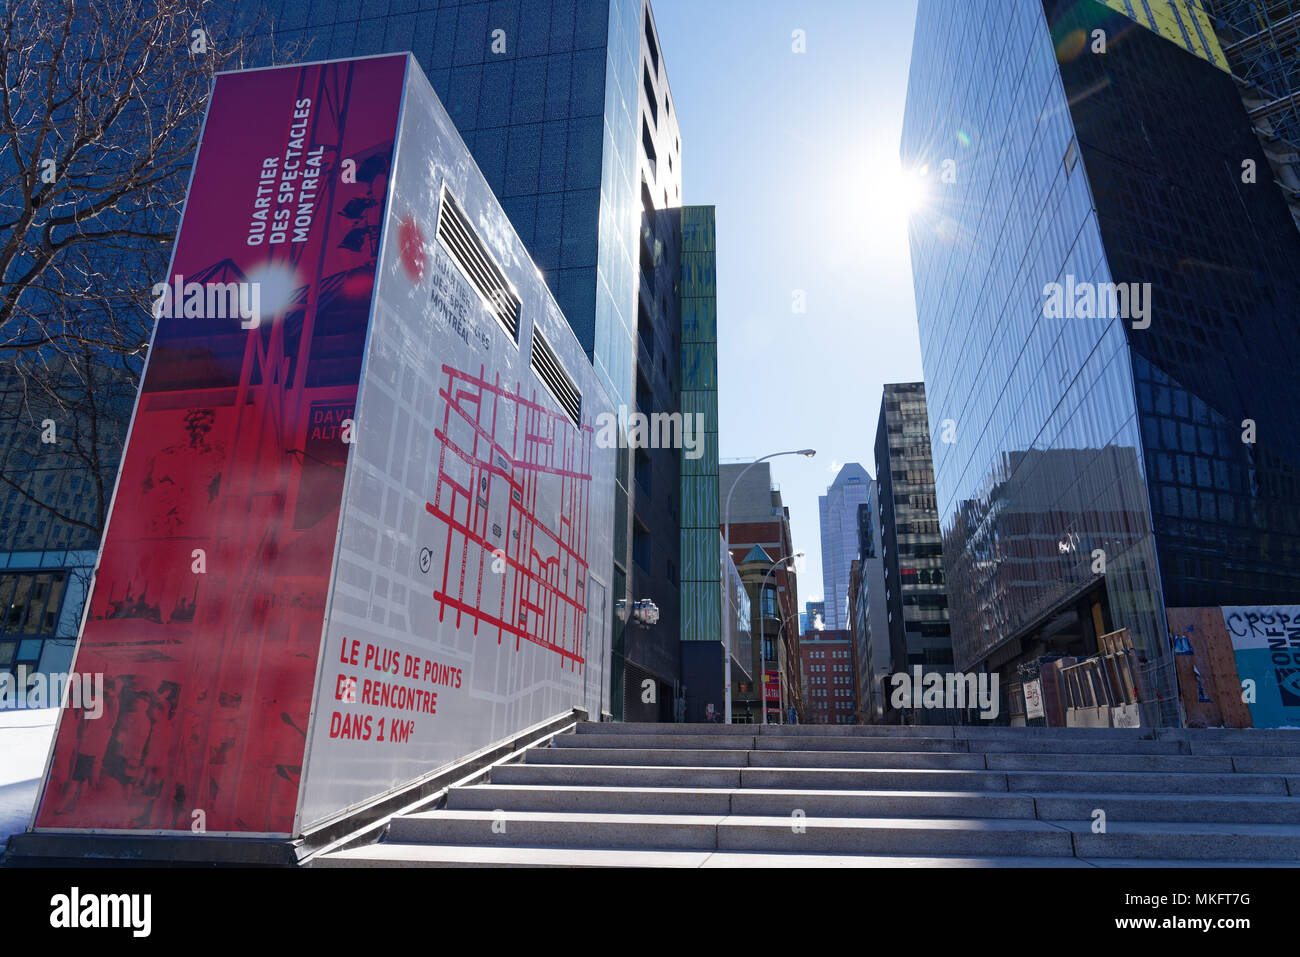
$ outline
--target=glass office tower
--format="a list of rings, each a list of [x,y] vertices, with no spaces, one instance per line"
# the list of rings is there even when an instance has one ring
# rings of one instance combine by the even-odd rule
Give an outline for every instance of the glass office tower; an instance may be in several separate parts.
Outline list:
[[[927,672],[950,672],[953,655],[937,508],[924,383],[885,384],[875,441],[877,505],[881,529],[880,552],[885,602],[885,622],[892,672],[910,672],[915,665]],[[915,723],[944,723],[951,719],[945,713],[921,710],[914,714]],[[881,639],[872,631],[872,661],[884,657],[873,646]]]
[[[910,224],[913,266],[957,668],[1003,670],[1047,653],[1091,653],[1099,633],[1128,627],[1143,663],[1143,724],[1178,721],[1165,621],[1165,607],[1289,603],[1300,599],[1300,392],[1289,372],[1300,360],[1300,238],[1272,177],[1243,175],[1248,167],[1270,169],[1232,79],[1195,25],[1190,0],[1160,2],[1161,16],[1130,19],[1123,3],[1008,0],[993,18],[969,3],[929,0],[919,10],[902,147],[905,166],[929,174],[929,199]],[[1138,298],[1087,300],[1106,283],[1116,283]],[[1062,288],[1079,294],[1063,312],[1049,303]]]
[[[839,471],[824,495],[819,497],[819,522],[825,610],[825,629],[839,631],[849,629],[848,595],[850,566],[858,554],[858,506],[870,500],[872,480],[860,463],[846,463]]]
[[[682,457],[680,483],[681,521],[681,613],[683,641],[716,641],[723,630],[720,622],[726,615],[721,587],[727,570],[719,567],[720,528],[718,434],[716,261],[716,231],[713,207],[689,207],[662,213],[671,231],[675,225],[680,238],[679,269],[681,320],[681,407],[683,416],[693,416],[704,428],[697,454]]]

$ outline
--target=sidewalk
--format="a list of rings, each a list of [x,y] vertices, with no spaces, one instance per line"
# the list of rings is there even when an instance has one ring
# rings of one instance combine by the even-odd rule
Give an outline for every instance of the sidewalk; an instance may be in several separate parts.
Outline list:
[[[59,712],[58,708],[0,710],[0,850],[5,846],[10,835],[23,832],[29,823]]]

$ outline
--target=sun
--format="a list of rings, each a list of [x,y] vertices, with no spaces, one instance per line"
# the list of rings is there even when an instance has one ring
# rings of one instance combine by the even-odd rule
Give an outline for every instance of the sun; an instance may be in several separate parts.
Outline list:
[[[899,167],[895,172],[894,179],[895,205],[897,213],[901,218],[906,219],[925,208],[929,201],[929,180],[924,170],[911,170]]]
[[[911,217],[926,208],[930,200],[930,194],[928,170],[921,169],[913,170],[904,168],[893,162],[879,165],[862,178],[860,188],[865,213],[879,227],[907,226]]]

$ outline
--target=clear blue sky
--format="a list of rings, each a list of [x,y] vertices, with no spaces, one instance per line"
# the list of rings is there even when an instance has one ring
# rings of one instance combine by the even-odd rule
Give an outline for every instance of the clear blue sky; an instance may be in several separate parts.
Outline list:
[[[668,77],[681,130],[684,203],[717,206],[720,446],[723,461],[749,460],[778,450],[815,447],[816,458],[789,457],[773,461],[773,475],[790,510],[795,547],[808,553],[800,571],[800,602],[823,598],[817,501],[842,463],[858,460],[875,476],[873,445],[883,383],[922,379],[904,211],[899,201],[898,152],[916,7],[915,0],[652,0]],[[793,31],[803,30],[807,52],[793,53]],[[793,312],[797,290],[806,296],[806,313]]]

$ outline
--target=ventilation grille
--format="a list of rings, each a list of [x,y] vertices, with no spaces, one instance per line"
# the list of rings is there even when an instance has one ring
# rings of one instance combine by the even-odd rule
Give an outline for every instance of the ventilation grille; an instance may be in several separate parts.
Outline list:
[[[444,190],[438,222],[437,237],[460,269],[513,340],[518,344],[518,326],[521,301],[511,288],[504,274],[496,264],[462,210],[448,191]]]
[[[532,368],[564,410],[575,427],[581,428],[581,394],[572,380],[565,371],[553,349],[538,330],[534,326],[533,341],[530,363]]]

